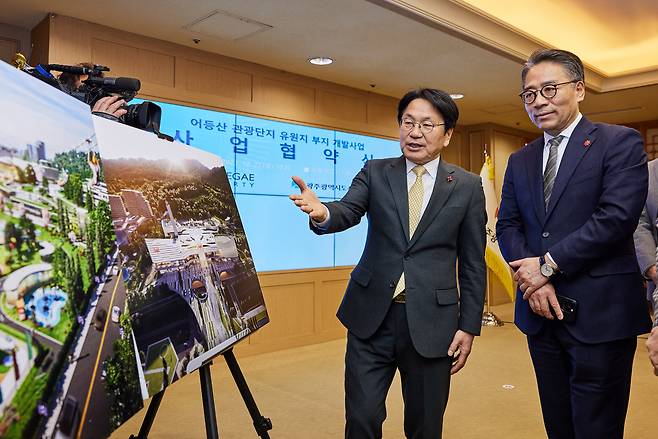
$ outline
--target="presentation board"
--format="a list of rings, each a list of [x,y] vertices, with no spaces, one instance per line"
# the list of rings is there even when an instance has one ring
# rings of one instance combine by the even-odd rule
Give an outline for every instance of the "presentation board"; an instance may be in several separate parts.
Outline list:
[[[116,367],[114,359],[133,349],[126,334],[122,334],[120,302],[116,298],[120,281],[111,268],[114,236],[105,187],[98,169],[97,143],[89,107],[56,89],[4,63],[0,62],[0,214],[0,263],[2,290],[0,294],[0,437],[22,439],[41,437],[104,437],[144,405],[139,391],[135,361],[123,363],[125,367]]]
[[[100,118],[92,118],[89,106],[0,61],[0,188],[0,437],[16,439],[49,438],[103,438],[144,407],[144,401],[270,321],[224,163],[217,155],[175,142],[162,141],[153,134]]]
[[[222,157],[242,216],[245,229],[249,237],[255,265],[258,271],[355,265],[362,252],[367,228],[367,218],[363,218],[361,224],[340,234],[317,236],[308,230],[308,218],[300,213],[288,199],[289,194],[298,190],[291,180],[292,175],[300,175],[324,202],[339,199],[347,192],[353,178],[369,159],[400,156],[399,141],[301,125],[165,103],[157,102],[162,108],[161,131],[174,137],[182,143],[199,147]]]
[[[98,117],[93,117],[119,251],[126,303],[139,371],[140,384],[143,398],[151,397],[182,376],[199,368],[204,362],[224,351],[268,322],[268,316],[245,233],[222,159],[214,154],[176,142],[159,139],[153,134]]]

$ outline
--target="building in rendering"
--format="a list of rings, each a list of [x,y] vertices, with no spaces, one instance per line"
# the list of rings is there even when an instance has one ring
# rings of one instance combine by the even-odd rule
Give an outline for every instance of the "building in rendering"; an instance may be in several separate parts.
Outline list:
[[[121,193],[125,208],[130,214],[135,215],[139,215],[148,218],[150,218],[154,216],[150,205],[141,192],[134,190],[123,189]]]

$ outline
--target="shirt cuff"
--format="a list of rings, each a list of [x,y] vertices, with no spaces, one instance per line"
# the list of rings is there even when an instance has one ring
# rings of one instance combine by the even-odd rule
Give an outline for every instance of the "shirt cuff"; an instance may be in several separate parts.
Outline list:
[[[328,208],[323,204],[323,206],[325,209],[327,216],[325,220],[321,222],[317,222],[311,218],[311,222],[314,226],[315,227],[319,229],[326,230],[327,226],[329,225],[330,219],[330,212]]]
[[[559,267],[558,265],[552,257],[548,251],[546,254],[546,257],[549,261],[556,269],[558,271],[559,271]]]

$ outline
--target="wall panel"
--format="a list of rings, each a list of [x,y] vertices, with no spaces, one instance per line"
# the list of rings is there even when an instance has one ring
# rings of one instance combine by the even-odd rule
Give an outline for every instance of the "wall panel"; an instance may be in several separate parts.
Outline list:
[[[48,63],[50,59],[50,46],[52,42],[51,33],[52,22],[48,19],[44,19],[36,26],[31,31],[30,36],[32,43],[32,49],[29,58],[29,63],[34,66],[40,63]]]
[[[315,113],[316,90],[314,88],[295,84],[277,79],[266,77],[257,82],[257,87],[254,93],[254,101],[266,107],[279,108],[279,113],[286,116],[292,116]]]
[[[0,36],[0,60],[11,64],[15,53],[20,51],[20,41],[12,38]]]
[[[479,174],[481,168],[484,161],[484,148],[487,143],[486,138],[486,134],[484,129],[478,129],[480,130],[468,131],[468,162],[464,163],[469,165],[465,168],[473,172]]]
[[[247,73],[223,68],[218,66],[202,63],[191,60],[183,60],[185,68],[184,75],[184,86],[185,90],[195,93],[203,93],[236,100],[250,102],[252,99],[253,76]]]
[[[367,102],[363,96],[352,96],[345,94],[320,89],[318,97],[318,110],[319,114],[332,118],[337,119],[349,120],[354,122],[367,123]]]
[[[314,331],[314,282],[302,282],[285,285],[280,285],[263,287],[263,291],[271,321],[267,326],[267,331],[258,332],[252,336],[255,342],[267,342],[274,338],[285,339],[311,335]]]
[[[464,166],[463,159],[463,155],[462,150],[464,137],[463,132],[456,128],[453,132],[449,145],[443,149],[441,153],[441,157],[450,163],[464,168],[468,170],[468,166]]]
[[[345,337],[346,331],[335,316],[351,271],[350,266],[324,269],[295,270],[259,273],[259,277],[271,322],[248,338],[247,342],[240,343],[235,349],[242,355],[247,355],[295,347]]]
[[[29,61],[30,57],[30,32],[24,29],[6,24],[0,22],[0,59],[10,64],[13,59],[16,52],[21,52]]]
[[[347,279],[333,279],[319,282],[320,286],[319,291],[323,292],[317,295],[316,320],[316,330],[320,333],[333,333],[342,334],[344,329],[338,320],[335,315],[340,304],[347,284]]]
[[[111,76],[136,77],[145,83],[151,83],[170,87],[174,87],[175,57],[153,51],[95,38],[91,42],[91,63],[112,66]]]
[[[395,121],[397,116],[397,102],[387,98],[383,100],[381,97],[377,98],[377,95],[370,94],[367,105],[367,113],[366,115],[368,124],[376,126],[391,127],[391,121]]]

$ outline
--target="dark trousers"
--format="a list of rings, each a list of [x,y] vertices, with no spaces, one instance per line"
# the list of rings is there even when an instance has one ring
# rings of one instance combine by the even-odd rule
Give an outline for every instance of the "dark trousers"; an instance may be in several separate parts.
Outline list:
[[[546,322],[543,329],[536,335],[527,338],[537,380],[544,422],[548,438],[553,439],[618,439],[623,438],[624,426],[629,398],[633,358],[636,348],[636,337],[598,344],[584,344],[573,338],[560,322]]]
[[[416,352],[409,334],[405,305],[393,303],[383,323],[373,336],[367,339],[361,339],[348,332],[345,367],[346,422],[345,437],[349,439],[374,439],[382,437],[382,424],[386,417],[385,400],[396,370],[400,369],[404,406],[404,428],[406,437],[412,439],[436,439],[442,436],[443,415],[447,404],[450,382],[451,358],[447,357],[432,359],[424,358]]]

